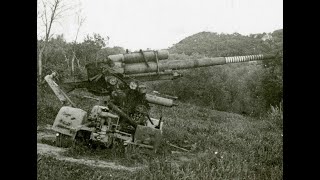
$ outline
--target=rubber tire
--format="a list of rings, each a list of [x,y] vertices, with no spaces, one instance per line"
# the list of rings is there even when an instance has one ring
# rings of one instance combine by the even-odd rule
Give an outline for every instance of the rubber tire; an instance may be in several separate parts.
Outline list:
[[[59,133],[58,134],[60,135],[56,136],[56,140],[55,142],[57,147],[60,147],[67,148],[72,146],[72,138],[69,136]]]

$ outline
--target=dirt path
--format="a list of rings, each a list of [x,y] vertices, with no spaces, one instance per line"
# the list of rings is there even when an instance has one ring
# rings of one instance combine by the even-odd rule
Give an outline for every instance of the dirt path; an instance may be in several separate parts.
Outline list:
[[[120,170],[130,171],[132,172],[143,168],[145,167],[129,167],[118,165],[117,165],[113,162],[108,162],[99,160],[85,159],[76,159],[71,157],[63,156],[61,153],[65,152],[68,149],[64,148],[61,148],[52,146],[45,144],[37,143],[37,153],[43,155],[50,156],[62,161],[67,161],[69,162],[81,164],[94,167],[104,168],[108,168]]]
[[[147,166],[128,167],[120,165],[118,165],[114,162],[111,162],[93,159],[85,158],[74,158],[69,156],[65,156],[64,153],[69,149],[67,148],[62,148],[42,143],[44,139],[45,140],[52,142],[55,140],[55,132],[51,130],[51,126],[45,126],[39,128],[37,134],[37,151],[38,155],[43,156],[48,156],[53,157],[59,160],[64,161],[81,164],[93,167],[105,168],[109,168],[119,170],[123,170],[132,172],[135,171],[146,168]],[[182,164],[196,158],[197,155],[183,152],[173,151],[173,156],[171,160],[172,165],[176,167],[178,167]]]
[[[67,161],[69,162],[81,164],[94,167],[105,168],[109,168],[119,170],[123,170],[132,172],[138,170],[145,168],[146,167],[141,166],[137,167],[128,167],[120,165],[115,164],[114,162],[110,162],[98,160],[84,158],[82,159],[77,159],[72,157],[64,156],[63,154],[67,149],[68,148],[63,148],[52,146],[51,146],[47,144],[40,143],[42,138],[43,139],[52,139],[56,138],[54,132],[51,132],[50,129],[45,128],[41,130],[41,131],[37,133],[37,141],[38,139],[37,148],[37,154],[43,155],[46,156],[50,156],[62,161]]]

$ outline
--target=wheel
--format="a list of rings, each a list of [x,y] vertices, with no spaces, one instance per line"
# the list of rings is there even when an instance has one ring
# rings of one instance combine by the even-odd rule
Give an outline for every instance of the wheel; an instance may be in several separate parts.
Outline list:
[[[81,131],[78,131],[75,137],[74,143],[75,145],[79,145],[90,146],[90,140],[91,132],[89,131],[79,130]]]
[[[131,117],[137,124],[142,125],[146,125],[146,122],[148,119],[149,110],[147,106],[140,104],[141,105],[137,105],[135,109],[134,113],[131,114]]]
[[[97,149],[98,147],[98,146],[97,142],[94,141],[90,139],[89,142],[89,147],[92,149]]]
[[[107,135],[103,138],[102,142],[104,146],[104,147],[108,148],[112,148],[113,143],[114,139],[115,138],[111,135]]]
[[[71,137],[60,133],[57,133],[56,136],[56,146],[58,147],[62,147],[66,148],[71,146],[72,145],[72,141]]]

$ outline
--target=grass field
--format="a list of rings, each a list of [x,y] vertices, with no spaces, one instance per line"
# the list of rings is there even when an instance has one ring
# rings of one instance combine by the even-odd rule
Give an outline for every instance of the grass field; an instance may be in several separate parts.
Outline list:
[[[88,166],[57,160],[51,157],[47,157],[43,156],[41,161],[38,163],[37,176],[39,180],[52,179],[74,179],[78,180],[93,179],[101,180],[102,179],[260,179],[282,179],[283,162],[282,113],[281,109],[274,108],[268,115],[262,118],[252,118],[195,106],[191,104],[181,104],[177,107],[169,108],[155,106],[151,113],[158,119],[162,114],[165,125],[163,131],[164,135],[163,142],[169,141],[171,143],[191,150],[191,154],[178,157],[170,151],[177,150],[167,146],[164,142],[160,153],[154,154],[138,150],[133,148],[130,153],[126,153],[120,145],[108,150],[100,150],[94,151],[78,147],[72,148],[65,153],[68,155],[78,158],[87,157],[112,161],[128,166],[146,166],[147,168],[132,172],[101,168],[96,168]],[[38,125],[52,124],[56,114],[61,106],[51,91],[38,93]],[[86,105],[81,99],[73,97],[71,93],[71,97],[84,110],[89,111],[90,105],[96,103],[93,101]]]

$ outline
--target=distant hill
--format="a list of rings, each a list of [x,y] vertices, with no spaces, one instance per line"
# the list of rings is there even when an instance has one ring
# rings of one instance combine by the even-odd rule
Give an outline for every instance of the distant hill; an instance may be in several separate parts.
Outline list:
[[[213,32],[201,32],[190,36],[173,45],[169,50],[170,53],[185,54],[187,55],[198,54],[204,55],[209,57],[226,56],[232,56],[253,54],[264,53],[270,52],[280,48],[274,46],[277,45],[282,46],[282,42],[283,30],[279,29],[271,33],[251,34],[247,36],[242,35],[238,33],[228,34],[220,34]]]
[[[183,72],[184,77],[176,80],[172,83],[164,82],[154,83],[154,88],[163,93],[178,96],[180,101],[190,103],[211,108],[218,110],[252,115],[258,116],[266,112],[270,109],[270,105],[277,106],[281,103],[283,94],[282,87],[282,66],[283,60],[280,55],[273,59],[256,63],[243,63],[186,70]],[[204,57],[235,56],[257,54],[263,53],[264,54],[281,55],[283,47],[283,30],[282,29],[269,33],[253,34],[246,36],[237,33],[231,34],[219,34],[212,32],[201,32],[190,36],[186,38],[169,48],[170,55],[168,59],[177,59],[182,60],[203,58]]]

